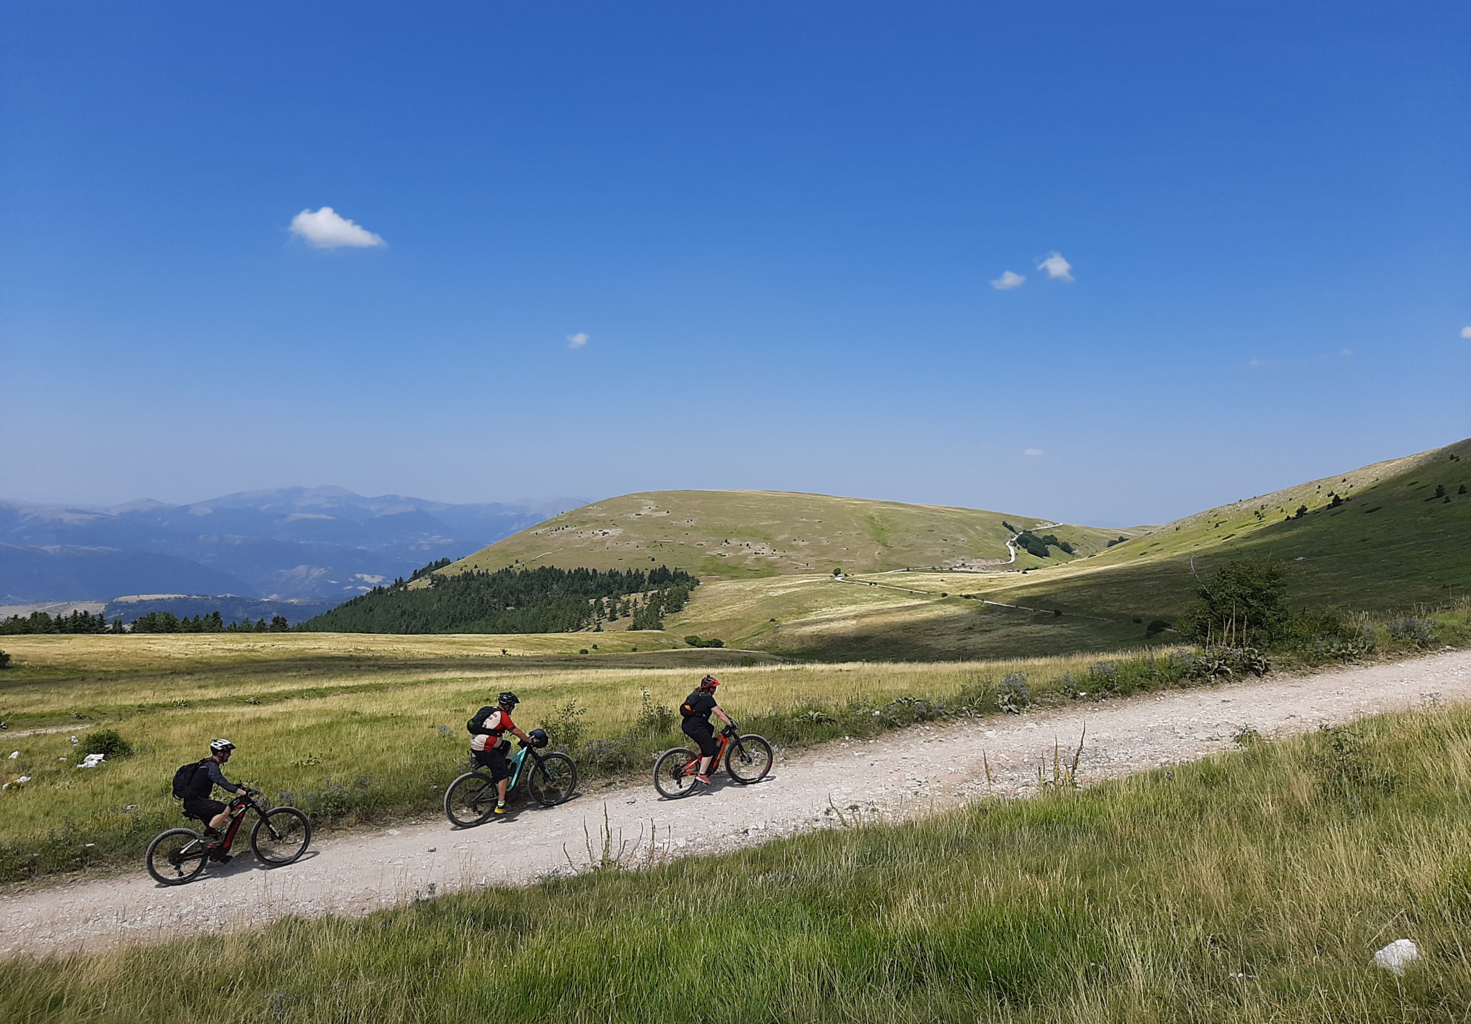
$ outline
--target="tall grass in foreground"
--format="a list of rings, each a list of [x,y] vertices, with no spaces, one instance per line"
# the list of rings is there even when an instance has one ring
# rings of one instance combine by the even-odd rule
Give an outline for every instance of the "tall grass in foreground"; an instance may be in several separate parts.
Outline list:
[[[1237,752],[1080,791],[1062,790],[1022,803],[983,803],[913,823],[816,832],[743,852],[446,897],[359,920],[289,920],[255,932],[51,960],[0,963],[0,1016],[9,1021],[459,1022],[492,1012],[500,1019],[549,1022],[650,1021],[1461,1021],[1471,1014],[1471,799],[1471,709],[1461,707],[1375,719],[1280,743],[1256,742]],[[1372,951],[1402,935],[1416,940],[1426,957],[1401,980],[1370,965]]]

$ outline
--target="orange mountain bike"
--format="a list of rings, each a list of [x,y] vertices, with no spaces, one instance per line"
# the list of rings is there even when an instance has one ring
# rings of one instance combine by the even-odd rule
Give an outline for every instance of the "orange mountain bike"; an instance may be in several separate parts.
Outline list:
[[[738,725],[732,724],[720,731],[720,746],[712,762],[712,775],[724,759],[725,768],[732,780],[743,785],[755,783],[767,776],[773,764],[772,747],[766,739],[756,734],[739,734]],[[673,748],[660,755],[654,767],[654,786],[662,796],[672,799],[687,796],[696,788],[695,776],[702,756],[699,751],[686,748]]]

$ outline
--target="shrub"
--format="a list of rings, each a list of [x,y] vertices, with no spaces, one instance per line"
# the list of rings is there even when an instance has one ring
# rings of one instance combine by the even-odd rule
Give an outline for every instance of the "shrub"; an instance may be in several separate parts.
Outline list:
[[[132,756],[133,746],[114,729],[103,729],[89,733],[82,742],[80,749],[81,755],[102,754],[108,759],[118,759]]]
[[[0,670],[8,669],[12,656],[0,649]]]
[[[1167,620],[1161,619],[1153,619],[1147,624],[1145,634],[1146,638],[1152,638],[1164,631],[1170,628],[1170,624]]]
[[[690,635],[683,638],[689,646],[699,648],[723,648],[724,645],[722,640],[714,638],[703,640],[698,635]]]
[[[1031,704],[1030,692],[1026,684],[1026,678],[1023,673],[1013,672],[1006,675],[997,689],[997,705],[1000,710],[1008,714],[1019,714]]]
[[[554,707],[553,716],[540,724],[547,733],[552,747],[565,751],[570,750],[577,746],[586,732],[587,725],[582,719],[588,709],[577,706],[576,698],[571,698],[564,704]]]
[[[647,688],[641,688],[641,705],[635,728],[638,734],[648,736],[662,736],[672,731],[676,720],[676,714],[671,708],[653,701]]]
[[[1196,640],[1208,647],[1216,645],[1234,647],[1271,646],[1289,615],[1285,600],[1286,581],[1281,563],[1263,559],[1242,559],[1229,562],[1215,570],[1209,581],[1200,581],[1196,593],[1200,601],[1181,617],[1178,629],[1187,638]]]
[[[1391,621],[1386,625],[1393,642],[1403,646],[1412,646],[1422,649],[1427,649],[1435,643],[1433,631],[1437,623],[1433,620],[1408,617]]]

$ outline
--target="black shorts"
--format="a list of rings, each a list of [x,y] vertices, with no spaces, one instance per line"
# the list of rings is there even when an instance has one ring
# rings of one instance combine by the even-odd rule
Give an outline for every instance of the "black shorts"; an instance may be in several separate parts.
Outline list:
[[[472,760],[476,767],[489,769],[493,780],[497,782],[508,777],[512,774],[508,759],[502,745],[492,749],[484,751],[471,750]]]
[[[183,802],[183,812],[186,817],[191,817],[199,820],[207,825],[211,821],[219,814],[227,810],[227,804],[208,798],[186,798]]]
[[[714,728],[708,721],[701,719],[685,719],[682,723],[681,728],[684,733],[698,744],[702,756],[711,757],[715,756],[719,749],[719,743],[715,738]]]

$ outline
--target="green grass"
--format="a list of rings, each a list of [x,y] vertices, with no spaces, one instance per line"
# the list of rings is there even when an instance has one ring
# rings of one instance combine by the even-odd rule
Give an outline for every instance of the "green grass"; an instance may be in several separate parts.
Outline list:
[[[1437,606],[1471,593],[1471,444],[1470,440],[1203,512],[1064,567],[1009,581],[994,599],[1025,604],[1043,602],[1068,610],[1103,615],[1175,616],[1192,597],[1191,557],[1200,572],[1231,558],[1265,557],[1290,563],[1289,592],[1294,606],[1335,606],[1377,612],[1408,610],[1417,605]],[[1311,510],[1303,518],[1287,518],[1305,503]],[[1447,500],[1433,498],[1437,484],[1445,487]],[[1338,508],[1329,508],[1333,492],[1345,499]]]
[[[1034,653],[1101,651],[1143,642],[1147,624],[1159,617],[1173,622],[1192,601],[1199,576],[1231,558],[1264,557],[1287,563],[1289,601],[1294,609],[1336,607],[1383,616],[1450,604],[1471,592],[1471,494],[1458,493],[1463,481],[1471,483],[1471,440],[1204,512],[1147,532],[1130,530],[1131,540],[1108,549],[1080,544],[1085,557],[1039,559],[1022,551],[1008,571],[849,572],[849,585],[819,574],[707,583],[696,591],[685,611],[668,622],[672,633],[719,637],[728,643],[795,657],[831,659],[1011,657]],[[986,605],[985,600],[1043,610],[1041,614]],[[1071,540],[1067,526],[1043,530]],[[1311,510],[1301,518],[1287,518],[1305,503]],[[1433,498],[1437,486],[1444,487],[1447,500]],[[1335,492],[1345,500],[1331,508]]]
[[[373,638],[366,648],[358,635],[280,634],[249,642],[232,635],[16,637],[17,665],[0,676],[0,782],[13,784],[0,793],[0,881],[134,862],[153,834],[183,822],[168,787],[175,767],[202,756],[209,739],[225,735],[240,746],[229,775],[308,811],[319,828],[438,812],[443,787],[459,770],[468,744],[464,721],[499,690],[514,689],[524,701],[517,719],[524,727],[543,724],[573,753],[591,787],[619,776],[642,780],[655,753],[678,743],[672,708],[708,669],[721,673],[723,704],[747,727],[783,746],[803,746],[937,718],[998,713],[998,685],[1009,673],[1022,673],[1038,707],[1065,703],[1080,689],[1098,698],[1198,682],[1166,651],[1115,651],[1105,658],[1115,668],[1108,679],[1089,677],[1102,658],[1094,653],[1026,659],[938,662],[762,663],[748,652],[703,649],[589,657],[467,657],[486,637]],[[1419,642],[1377,632],[1381,656],[1471,640],[1470,601],[1437,615],[1437,626]],[[135,747],[135,755],[88,770],[74,767],[89,734],[113,728]]]
[[[1079,791],[1060,790],[1024,803],[985,802],[914,823],[823,831],[736,853],[450,896],[361,919],[286,920],[264,929],[91,955],[0,963],[0,1017],[17,1022],[130,1021],[459,1022],[488,1012],[514,1021],[983,1021],[1156,1022],[1461,1021],[1471,1014],[1471,965],[1465,939],[1471,919],[1471,710],[1456,708],[1383,718],[1282,743],[1258,743],[1234,753]],[[1372,951],[1398,937],[1412,937],[1426,957],[1401,980],[1371,966]]]
[[[984,663],[784,665],[741,651],[691,650],[589,657],[467,656],[510,638],[458,637],[366,638],[357,635],[283,634],[247,641],[228,634],[141,637],[35,636],[10,638],[17,664],[0,675],[0,783],[13,783],[0,794],[0,881],[131,862],[156,832],[183,823],[168,787],[175,767],[202,756],[209,739],[226,735],[239,746],[230,778],[256,784],[273,799],[302,806],[319,826],[438,812],[443,787],[457,772],[469,745],[464,720],[501,689],[516,690],[523,702],[518,719],[523,726],[554,722],[570,700],[581,709],[571,747],[590,783],[626,774],[643,777],[654,753],[677,744],[672,709],[705,671],[716,669],[724,680],[723,703],[749,727],[787,745],[821,742],[860,728],[866,734],[913,720],[916,709],[899,698],[959,702],[962,690],[1019,670],[1036,678],[1039,699],[1057,676],[1086,671],[1087,659],[1077,657]],[[114,728],[137,749],[132,757],[89,770],[75,768],[79,748],[91,731]],[[813,708],[826,709],[817,719],[802,717]]]
[[[879,571],[917,566],[939,566],[955,560],[1006,560],[1006,520],[1021,529],[1039,522],[1033,517],[943,506],[919,505],[788,492],[726,491],[665,491],[626,495],[586,505],[504,540],[441,570],[446,573],[511,566],[555,565],[564,568],[624,569],[662,564],[708,577],[744,579],[799,573],[831,573],[836,567],[851,571]],[[1073,544],[1080,555],[1099,550],[1118,532],[1065,525],[1046,530]],[[1070,557],[1054,550],[1054,559],[1066,561]]]

